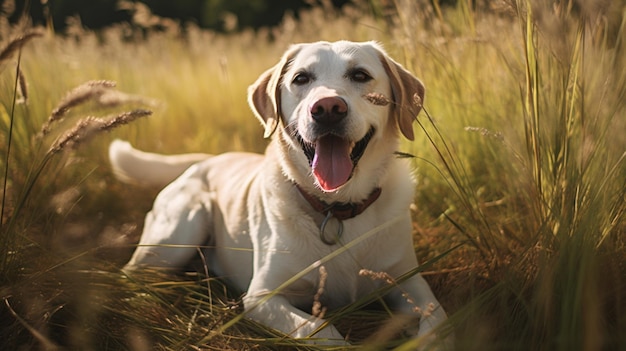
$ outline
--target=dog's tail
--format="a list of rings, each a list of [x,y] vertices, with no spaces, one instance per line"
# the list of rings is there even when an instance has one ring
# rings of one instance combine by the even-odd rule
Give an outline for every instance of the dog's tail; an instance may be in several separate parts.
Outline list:
[[[174,155],[164,155],[160,154],[143,152],[132,147],[130,143],[122,140],[115,140],[110,144],[109,151],[109,158],[114,173],[119,180],[129,183],[133,183],[143,185],[163,187],[173,181],[185,171],[191,165],[211,157],[211,155],[199,153]]]

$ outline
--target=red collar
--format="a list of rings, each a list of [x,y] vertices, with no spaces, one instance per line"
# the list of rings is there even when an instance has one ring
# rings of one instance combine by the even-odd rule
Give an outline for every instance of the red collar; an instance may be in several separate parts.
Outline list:
[[[353,218],[365,211],[368,207],[378,199],[382,191],[382,189],[378,187],[373,190],[365,200],[359,203],[348,203],[334,202],[330,204],[308,193],[296,184],[296,187],[304,198],[316,211],[328,216],[329,214],[339,220],[345,220]]]

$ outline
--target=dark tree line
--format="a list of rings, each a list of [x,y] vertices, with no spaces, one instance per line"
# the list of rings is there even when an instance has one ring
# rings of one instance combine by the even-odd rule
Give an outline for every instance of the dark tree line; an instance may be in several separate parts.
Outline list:
[[[154,15],[174,20],[180,23],[192,22],[201,27],[221,31],[228,29],[226,23],[227,14],[232,18],[236,18],[236,29],[251,28],[257,28],[267,26],[273,26],[279,23],[287,11],[297,14],[299,10],[312,6],[315,1],[307,0],[140,0],[0,0],[2,15],[14,22],[25,14],[30,17],[34,24],[45,25],[52,25],[57,32],[63,32],[67,24],[67,19],[71,17],[78,17],[85,28],[98,29],[112,24],[126,21],[131,23],[137,3],[142,4]],[[333,0],[332,5],[339,7],[351,0]]]

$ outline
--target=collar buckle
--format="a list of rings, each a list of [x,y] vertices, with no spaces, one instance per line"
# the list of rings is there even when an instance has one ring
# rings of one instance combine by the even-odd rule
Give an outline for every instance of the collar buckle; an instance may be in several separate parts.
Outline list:
[[[364,212],[368,207],[378,199],[382,191],[380,187],[375,188],[364,201],[357,203],[351,202],[347,203],[335,202],[329,204],[313,195],[309,194],[296,184],[295,185],[300,193],[316,211],[325,215],[325,217],[320,226],[320,240],[328,245],[332,245],[336,244],[343,234],[343,221],[357,216]],[[325,232],[327,224],[332,217],[338,220],[339,226],[337,230],[337,233],[331,241],[326,236]]]

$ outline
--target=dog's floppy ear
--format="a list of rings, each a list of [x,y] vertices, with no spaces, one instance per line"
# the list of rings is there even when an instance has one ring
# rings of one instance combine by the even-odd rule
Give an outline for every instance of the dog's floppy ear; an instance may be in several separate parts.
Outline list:
[[[277,127],[281,118],[280,99],[281,101],[280,90],[280,85],[282,81],[282,77],[286,70],[290,62],[300,49],[300,45],[292,45],[285,53],[278,64],[264,72],[248,89],[248,102],[255,115],[261,122],[265,128],[264,137],[268,138],[273,134]]]
[[[392,104],[393,114],[396,118],[400,130],[405,137],[410,140],[414,140],[414,134],[412,124],[422,107],[424,99],[425,89],[421,81],[388,56],[379,48],[381,62],[390,80],[392,93]]]

